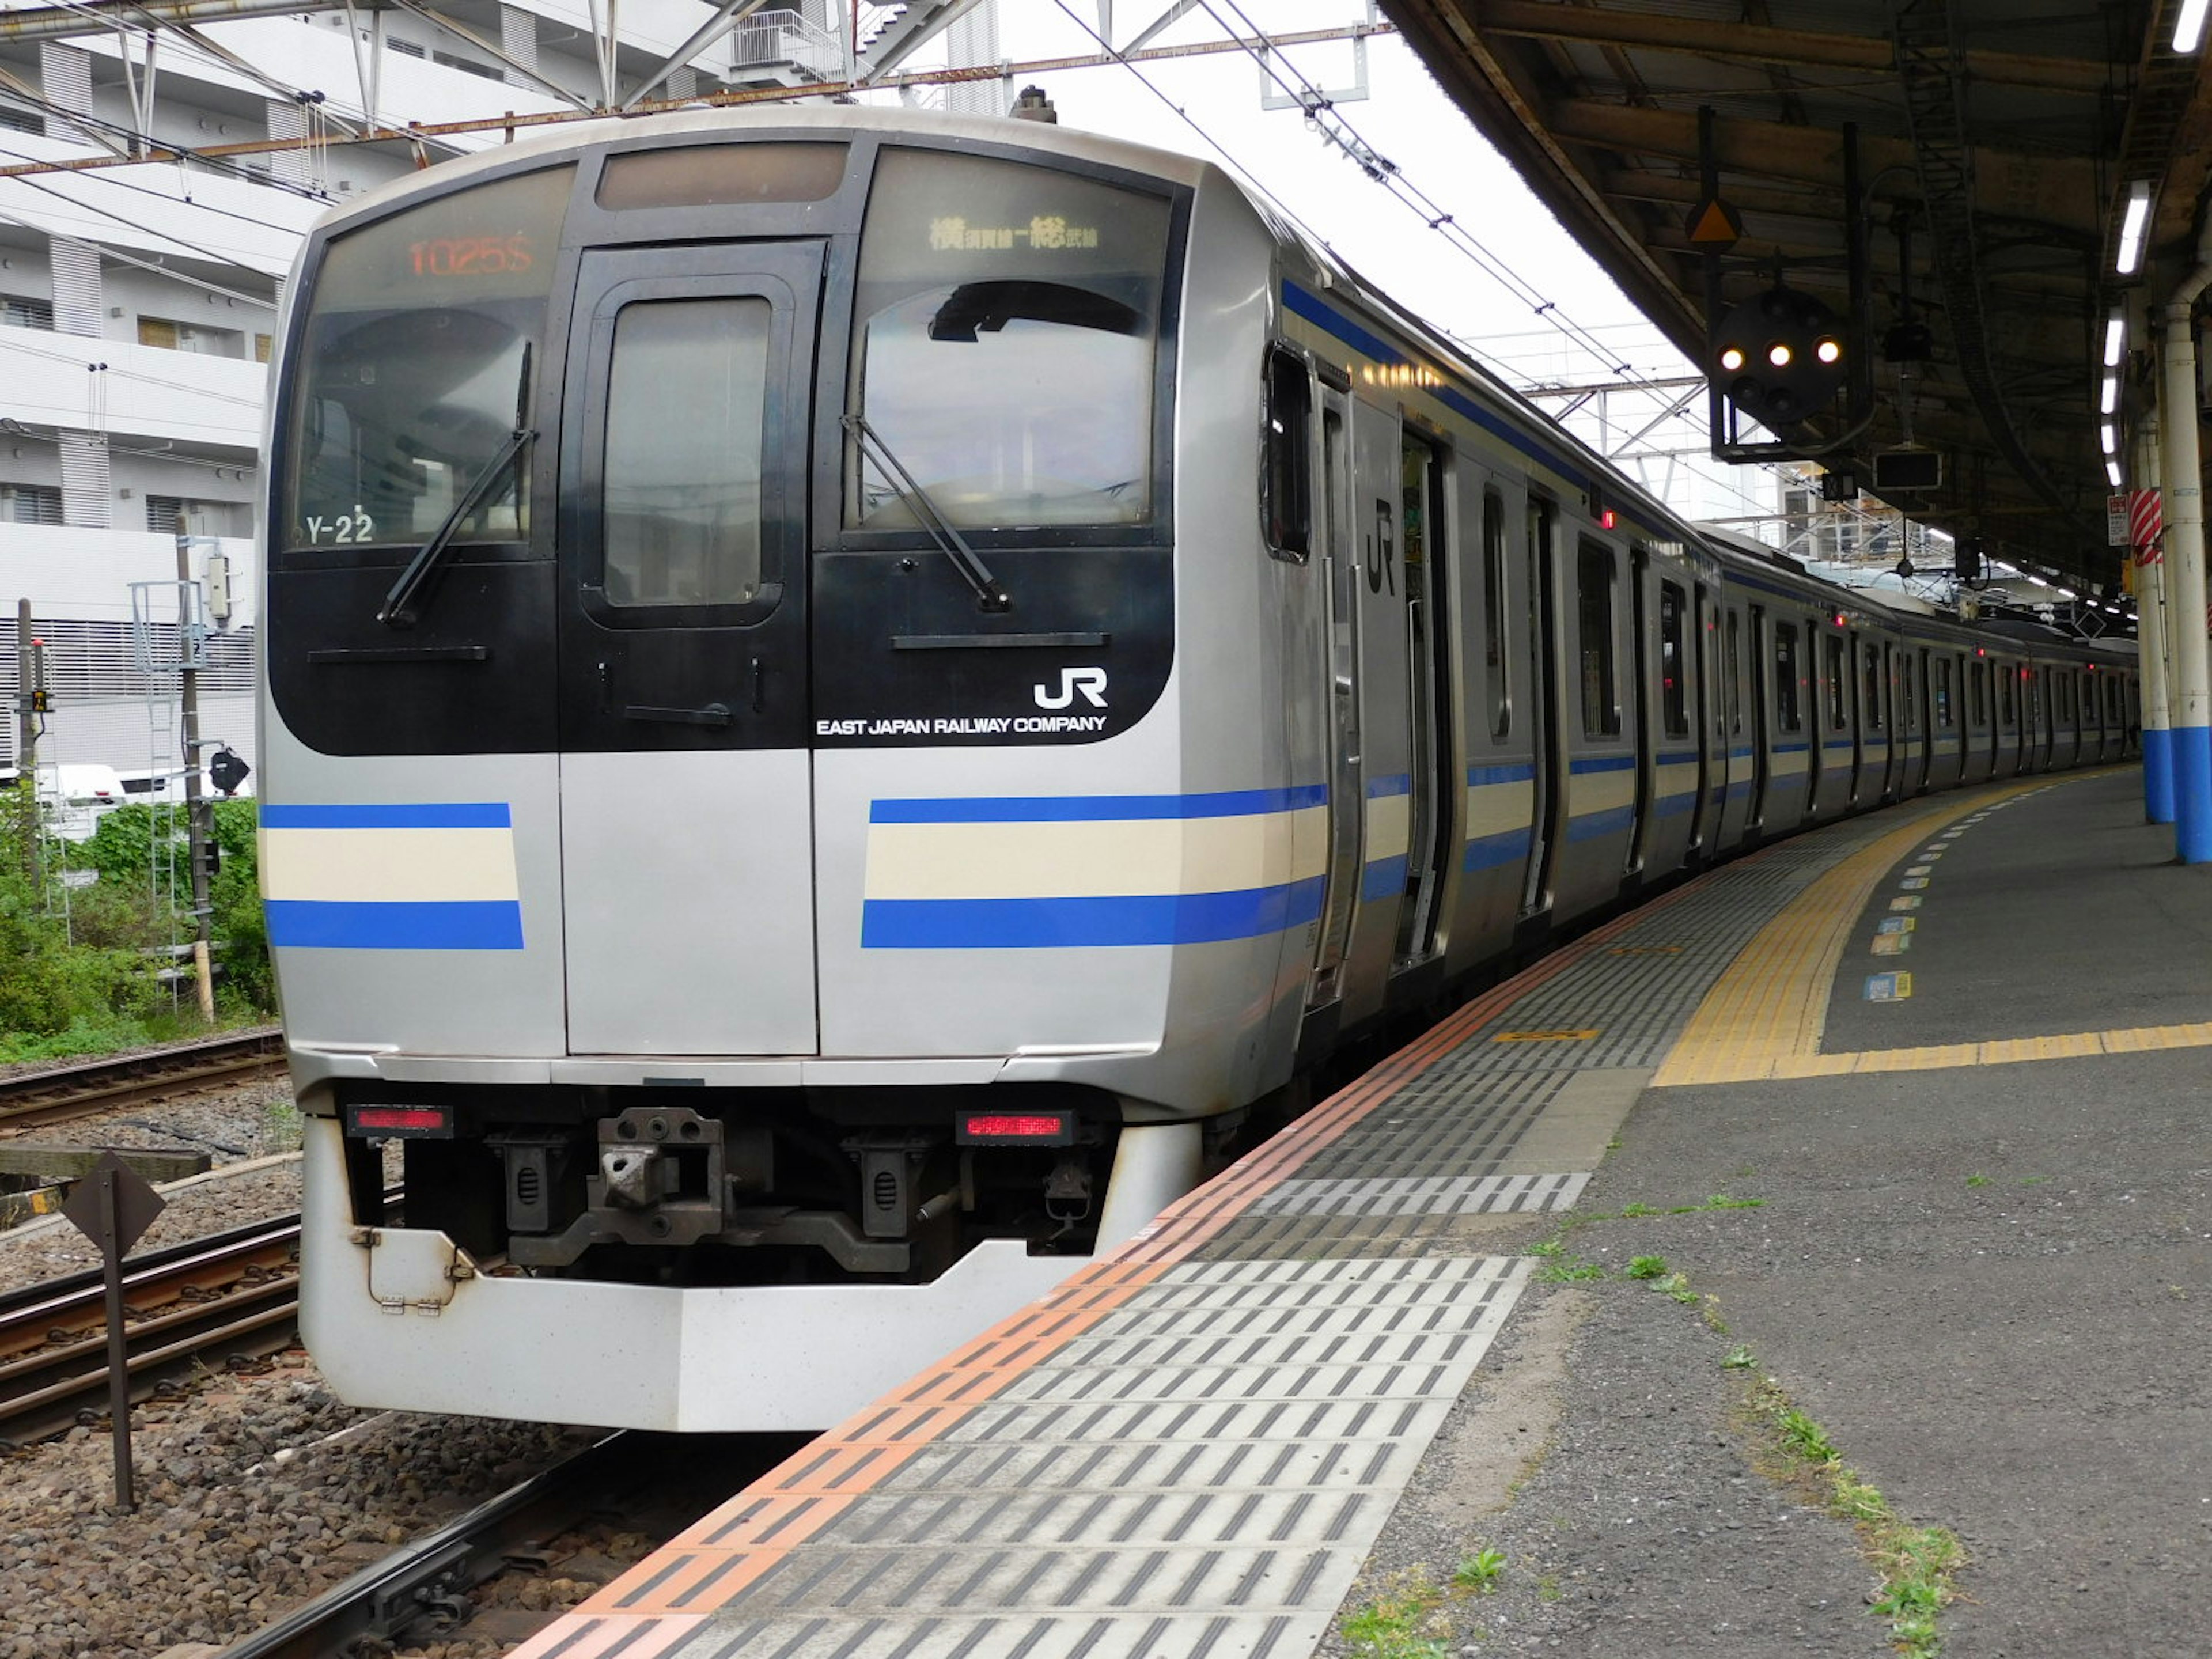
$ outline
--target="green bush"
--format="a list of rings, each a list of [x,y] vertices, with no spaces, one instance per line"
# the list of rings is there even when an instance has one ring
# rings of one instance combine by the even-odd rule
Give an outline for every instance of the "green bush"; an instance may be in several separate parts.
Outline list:
[[[132,803],[106,811],[92,837],[70,846],[42,836],[40,849],[47,879],[43,887],[31,878],[26,843],[31,825],[21,791],[0,791],[0,1060],[44,1058],[122,1048],[170,1037],[198,1025],[186,995],[182,1021],[176,1017],[177,991],[155,976],[173,959],[142,952],[189,937],[190,875],[181,809]],[[254,802],[221,799],[214,804],[215,836],[222,861],[210,888],[211,931],[221,944],[218,1012],[234,1020],[266,1019],[274,1000],[257,884]],[[98,872],[94,885],[62,890],[54,877],[63,867]]]

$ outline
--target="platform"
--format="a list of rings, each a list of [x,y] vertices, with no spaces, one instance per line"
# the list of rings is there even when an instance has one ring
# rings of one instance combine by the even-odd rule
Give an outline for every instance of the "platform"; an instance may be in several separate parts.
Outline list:
[[[1425,1599],[1419,1636],[1456,1655],[1541,1647],[1605,1655],[1892,1652],[1887,1624],[1865,1608],[1875,1575],[1851,1528],[1769,1477],[1741,1419],[1749,1378],[1771,1376],[1901,1515],[1959,1531],[1971,1558],[1941,1624],[1949,1655],[2202,1652],[2212,1630],[2212,1588],[2192,1568],[2212,1537],[2203,1298],[2212,1296],[2212,873],[2172,866],[2169,834],[2144,826],[2132,769],[2027,780],[1918,801],[1790,840],[1712,872],[1568,947],[1464,1008],[1064,1286],[813,1443],[520,1650],[520,1659],[1223,1659],[1345,1652],[1346,1610]],[[1450,1590],[1454,1564],[1485,1547],[1504,1556],[1495,1595]],[[1665,1255],[1675,1297],[1624,1274],[1637,1255]]]

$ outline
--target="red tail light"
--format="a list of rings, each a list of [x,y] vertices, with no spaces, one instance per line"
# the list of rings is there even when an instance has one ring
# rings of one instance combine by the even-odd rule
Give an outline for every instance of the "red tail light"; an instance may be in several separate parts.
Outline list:
[[[349,1134],[450,1138],[454,1131],[450,1114],[443,1108],[356,1105],[346,1107],[346,1127]]]
[[[959,1144],[1013,1143],[1036,1145],[1066,1145],[1074,1139],[1074,1115],[1066,1112],[1016,1112],[977,1110],[959,1112],[956,1125],[956,1139]]]

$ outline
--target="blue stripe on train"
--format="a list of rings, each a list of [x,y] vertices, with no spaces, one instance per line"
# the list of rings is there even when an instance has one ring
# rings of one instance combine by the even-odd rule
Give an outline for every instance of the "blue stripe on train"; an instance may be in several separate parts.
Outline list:
[[[1466,780],[1470,787],[1533,780],[1535,771],[1533,763],[1523,762],[1502,764],[1470,767]]]
[[[1324,880],[1318,877],[1291,884],[1238,891],[1186,895],[1012,899],[868,900],[864,906],[862,945],[872,949],[1014,949],[1196,944],[1262,936],[1310,922],[1321,914]]]
[[[510,808],[506,802],[489,803],[369,804],[343,805],[261,804],[258,812],[258,825],[264,830],[297,830],[511,828]]]
[[[1407,886],[1408,855],[1401,854],[1368,863],[1364,866],[1361,895],[1363,902],[1402,895]]]
[[[1577,842],[1626,830],[1633,823],[1634,810],[1631,805],[1573,817],[1570,819],[1565,837],[1569,842]]]
[[[920,823],[1038,822],[1200,818],[1293,811],[1326,804],[1327,787],[1313,785],[1290,788],[1261,789],[1177,795],[1146,795],[882,799],[872,801],[870,821],[876,823]]]
[[[1519,862],[1526,857],[1530,847],[1531,836],[1528,829],[1522,828],[1476,837],[1467,842],[1462,858],[1463,871],[1474,872]]]
[[[520,950],[524,948],[520,902],[515,900],[374,902],[270,899],[264,902],[267,936],[272,946],[394,950]]]

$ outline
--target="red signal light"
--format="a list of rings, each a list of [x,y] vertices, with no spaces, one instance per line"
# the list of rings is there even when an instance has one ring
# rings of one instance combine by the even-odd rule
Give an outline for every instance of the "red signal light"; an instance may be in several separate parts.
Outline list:
[[[1617,526],[1617,514],[1613,509],[1605,508],[1600,513],[1599,519],[1601,527],[1608,530],[1614,529]]]

